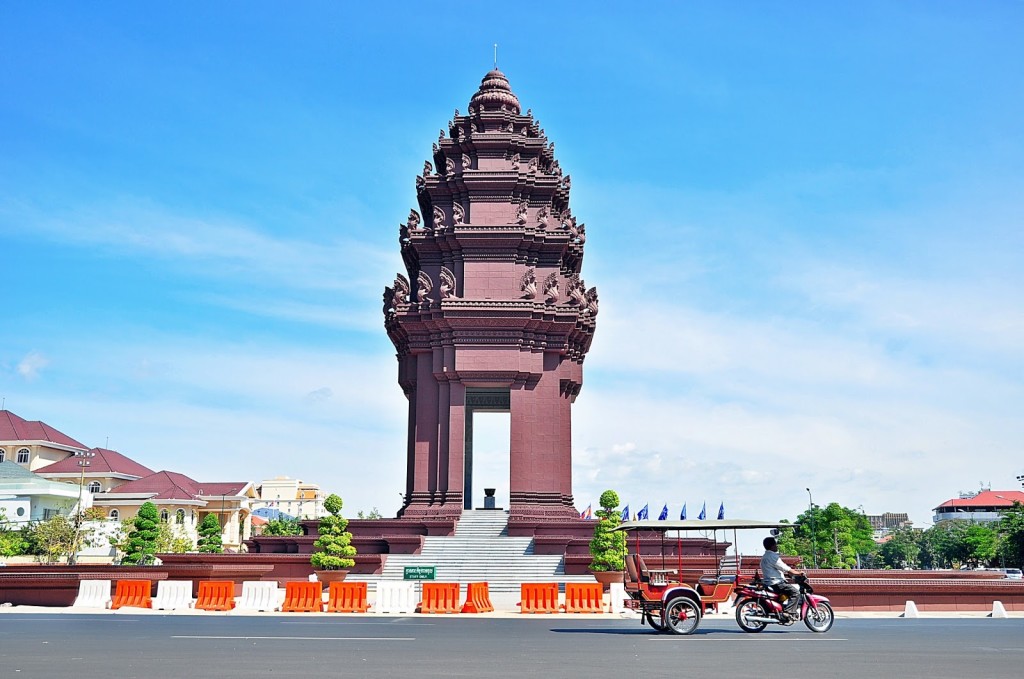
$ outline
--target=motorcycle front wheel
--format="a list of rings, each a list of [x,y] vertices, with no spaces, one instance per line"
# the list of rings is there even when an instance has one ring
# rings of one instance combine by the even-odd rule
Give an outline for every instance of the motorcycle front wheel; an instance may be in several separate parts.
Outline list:
[[[682,596],[671,601],[665,610],[664,616],[666,625],[671,632],[680,635],[687,635],[693,633],[699,625],[701,616],[699,606],[689,599]]]
[[[820,602],[817,606],[808,608],[805,618],[805,624],[812,632],[819,633],[827,632],[832,626],[834,622],[834,613],[829,603],[824,602]]]
[[[752,633],[760,632],[765,629],[768,623],[761,621],[752,621],[747,619],[752,616],[759,617],[767,617],[767,613],[763,606],[755,599],[744,599],[737,604],[735,609],[736,611],[735,615],[738,626],[745,632]]]

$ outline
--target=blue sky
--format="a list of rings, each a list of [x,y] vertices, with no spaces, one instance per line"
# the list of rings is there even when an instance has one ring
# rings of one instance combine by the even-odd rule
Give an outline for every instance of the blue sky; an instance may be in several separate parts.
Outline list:
[[[589,227],[585,279],[601,291],[601,317],[574,415],[574,490],[581,509],[611,487],[634,507],[725,502],[730,515],[796,517],[812,488],[816,503],[835,501],[873,513],[906,511],[923,526],[938,503],[982,483],[1009,490],[1024,471],[1024,229],[1024,68],[1021,3],[653,3],[527,3],[480,12],[446,12],[428,4],[256,3],[150,5],[7,2],[0,10],[0,222],[4,331],[0,336],[0,394],[14,413],[48,423],[91,445],[109,445],[151,467],[177,470],[201,480],[260,479],[285,473],[344,495],[348,509],[397,510],[404,477],[404,402],[380,313],[379,295],[400,268],[396,228],[414,202],[413,178],[455,108],[465,109],[499,42],[499,63],[520,99],[540,120],[573,182],[572,209]]]

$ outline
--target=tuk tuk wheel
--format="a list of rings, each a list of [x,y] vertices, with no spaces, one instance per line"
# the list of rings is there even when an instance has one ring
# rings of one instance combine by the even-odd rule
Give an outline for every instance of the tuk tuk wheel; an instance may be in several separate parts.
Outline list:
[[[686,635],[693,633],[699,625],[701,616],[699,606],[691,600],[685,597],[677,597],[670,602],[665,610],[665,624],[673,634]]]

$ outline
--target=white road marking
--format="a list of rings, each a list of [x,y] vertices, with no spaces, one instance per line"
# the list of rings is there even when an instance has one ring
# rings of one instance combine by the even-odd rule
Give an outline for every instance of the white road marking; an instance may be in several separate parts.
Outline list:
[[[169,638],[176,639],[219,640],[273,640],[277,641],[308,640],[320,641],[333,640],[360,641],[415,641],[415,638],[385,637],[323,637],[313,636],[309,637],[289,636],[227,636],[205,635],[173,635]]]
[[[784,637],[771,635],[773,636],[749,637],[739,637],[735,636],[725,637],[699,637],[707,641],[716,641],[723,642],[734,641],[744,643],[752,642],[757,643],[759,638],[761,643],[767,643],[771,641],[812,642],[844,642],[850,640],[845,638],[829,638],[799,637]],[[648,640],[652,641],[670,641],[678,639],[681,635],[676,636],[665,636],[653,637]]]

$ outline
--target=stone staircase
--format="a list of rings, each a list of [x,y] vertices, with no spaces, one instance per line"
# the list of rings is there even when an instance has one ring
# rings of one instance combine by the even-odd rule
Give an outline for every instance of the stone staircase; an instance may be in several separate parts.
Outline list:
[[[435,566],[437,582],[488,582],[490,592],[518,592],[522,582],[595,582],[591,575],[565,575],[563,557],[559,555],[536,555],[533,551],[533,539],[526,537],[508,537],[507,532],[508,512],[485,510],[465,510],[453,536],[425,536],[420,555],[389,555],[381,575],[366,576],[350,575],[348,579],[370,581],[381,580],[402,581],[405,566]]]

